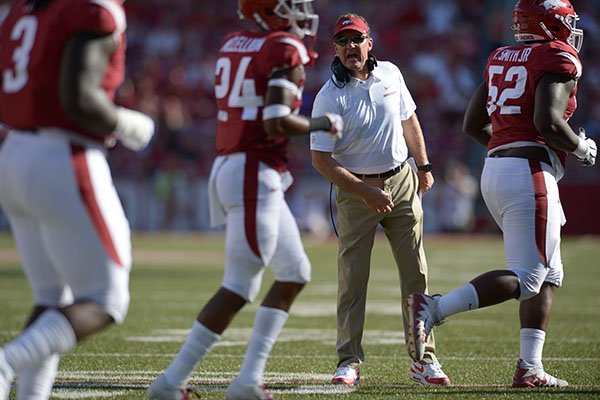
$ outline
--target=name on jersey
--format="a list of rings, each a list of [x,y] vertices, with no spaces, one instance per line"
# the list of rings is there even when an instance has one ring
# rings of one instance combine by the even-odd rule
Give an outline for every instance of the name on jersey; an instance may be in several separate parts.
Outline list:
[[[253,53],[259,51],[265,42],[267,38],[251,38],[243,36],[235,36],[226,41],[222,47],[221,52]]]
[[[526,63],[531,52],[531,48],[524,48],[517,50],[505,49],[496,53],[493,58],[493,60],[500,61]]]

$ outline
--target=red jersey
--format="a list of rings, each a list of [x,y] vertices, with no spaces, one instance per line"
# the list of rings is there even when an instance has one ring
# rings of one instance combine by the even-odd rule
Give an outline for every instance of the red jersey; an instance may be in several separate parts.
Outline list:
[[[309,60],[306,48],[301,40],[294,35],[283,31],[252,32],[246,31],[231,34],[226,37],[220,50],[215,72],[216,78],[215,93],[218,105],[216,145],[219,155],[223,155],[238,152],[245,152],[249,156],[255,157],[275,169],[281,171],[286,170],[288,138],[271,137],[264,131],[262,115],[269,77],[275,70],[294,67],[307,64]],[[297,100],[292,112],[299,112],[304,79],[300,82]]]
[[[533,122],[536,86],[545,73],[565,76],[578,80],[582,73],[582,66],[577,53],[572,47],[562,41],[553,41],[541,44],[510,46],[498,48],[489,56],[485,71],[485,80],[487,84],[488,95],[487,110],[491,120],[493,133],[488,145],[488,149],[518,141],[536,142],[547,145],[545,138],[537,130]],[[571,94],[564,117],[567,121],[576,109],[576,86]],[[566,152],[554,149],[563,163],[566,157]]]
[[[112,0],[54,0],[41,10],[36,12],[30,12],[27,8],[24,0],[17,0],[1,27],[0,38],[0,65],[2,84],[0,92],[0,120],[13,128],[25,130],[41,127],[56,127],[65,129],[98,141],[103,139],[85,132],[69,119],[61,107],[59,99],[59,76],[63,53],[68,42],[75,34],[83,32],[118,35],[120,45],[111,57],[102,85],[108,97],[113,99],[117,88],[122,83],[124,75],[125,43],[125,15],[120,1]]]

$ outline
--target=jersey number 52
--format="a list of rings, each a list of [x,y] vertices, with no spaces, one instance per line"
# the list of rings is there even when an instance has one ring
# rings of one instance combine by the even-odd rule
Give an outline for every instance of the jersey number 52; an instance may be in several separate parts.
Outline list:
[[[527,69],[523,66],[514,66],[507,69],[506,73],[504,73],[504,66],[495,65],[491,65],[488,70],[489,79],[488,80],[488,95],[487,112],[490,115],[499,109],[500,114],[504,115],[509,114],[521,114],[521,105],[511,104],[511,100],[518,100],[524,94],[527,78]],[[495,75],[508,84],[498,85],[504,89],[500,90],[494,83]]]

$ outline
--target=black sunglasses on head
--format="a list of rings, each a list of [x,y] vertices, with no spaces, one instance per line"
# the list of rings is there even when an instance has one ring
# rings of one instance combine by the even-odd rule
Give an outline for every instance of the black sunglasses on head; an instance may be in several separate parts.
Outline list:
[[[334,39],[334,43],[337,45],[342,46],[342,47],[347,45],[350,40],[351,42],[357,44],[361,44],[366,38],[367,40],[367,36],[363,35],[357,35],[359,34],[348,37],[349,36],[339,36],[335,38]]]

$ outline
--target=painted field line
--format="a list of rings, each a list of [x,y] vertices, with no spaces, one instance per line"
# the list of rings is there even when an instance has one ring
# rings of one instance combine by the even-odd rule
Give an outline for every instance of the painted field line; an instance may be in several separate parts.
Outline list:
[[[149,381],[136,381],[128,382],[124,381],[114,382],[103,382],[75,381],[65,382],[57,381],[54,385],[53,393],[80,390],[96,390],[98,394],[109,390],[114,396],[115,390],[124,389],[144,389],[148,387]],[[338,385],[324,384],[301,384],[277,383],[271,383],[268,390],[274,393],[322,394],[337,394],[350,393],[356,390],[356,388]],[[436,391],[442,391],[451,393],[454,389],[475,388],[489,388],[512,389],[511,384],[453,384],[452,386],[444,388],[435,388]],[[398,388],[399,389],[418,389],[426,391],[429,389],[415,383],[405,384],[391,384],[371,383],[363,382],[362,387]],[[211,392],[220,391],[224,391],[229,381],[222,383],[206,383],[194,384],[189,387],[190,390],[205,391]],[[596,390],[600,389],[600,384],[595,385],[570,385],[566,388],[562,389],[561,393],[582,389]],[[548,388],[548,393],[554,389]]]
[[[76,353],[63,355],[62,357],[77,357],[81,356],[90,357],[114,357],[133,358],[137,357],[144,358],[151,358],[158,357],[171,358],[175,357],[176,353],[107,353],[80,352]],[[509,361],[514,361],[514,356],[499,357],[481,356],[443,356],[444,360],[475,361],[488,360]],[[600,357],[544,357],[544,361],[567,361],[596,362],[600,362]],[[269,359],[303,359],[307,358],[307,354],[289,355],[270,354]],[[369,359],[398,360],[408,360],[408,357],[393,355],[387,356],[373,355],[369,355]],[[209,357],[220,358],[225,358],[232,359],[243,358],[243,354],[236,355],[228,354],[218,354],[213,352]],[[315,354],[310,356],[311,359],[329,359],[336,360],[335,355],[323,355]]]

